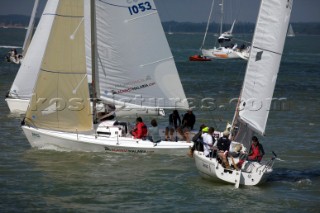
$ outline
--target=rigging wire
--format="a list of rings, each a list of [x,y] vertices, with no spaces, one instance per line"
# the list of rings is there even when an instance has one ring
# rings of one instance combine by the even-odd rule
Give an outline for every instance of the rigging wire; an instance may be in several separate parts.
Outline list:
[[[211,19],[213,9],[214,5],[214,0],[213,0],[211,6],[209,15],[208,19],[205,33],[202,44],[200,48],[200,50],[203,48],[206,38],[209,27],[209,26]]]

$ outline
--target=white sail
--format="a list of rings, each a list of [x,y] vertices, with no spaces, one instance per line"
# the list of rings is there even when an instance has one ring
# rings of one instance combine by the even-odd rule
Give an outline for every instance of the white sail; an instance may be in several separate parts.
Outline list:
[[[156,7],[153,0],[142,2],[138,5],[135,1],[117,0],[103,0],[96,2],[97,28],[98,58],[99,82],[95,82],[99,85],[100,91],[100,98],[105,101],[132,107],[139,107],[144,106],[148,108],[189,108],[172,55],[164,33]]]
[[[110,120],[104,121],[94,125],[95,119],[91,111],[87,67],[88,59],[85,55],[89,52],[85,50],[86,22],[84,17],[87,12],[83,0],[59,0],[58,10],[53,14],[54,20],[47,45],[42,47],[46,50],[43,58],[31,101],[26,114],[22,128],[32,147],[55,149],[82,151],[151,153],[184,154],[193,144],[184,140],[175,142],[163,141],[157,143],[139,138],[133,138],[129,132],[130,123],[122,121]],[[92,41],[92,76],[96,76],[97,67],[95,62],[98,62],[99,79],[93,78],[92,85],[98,84],[103,90],[100,97],[107,101],[111,99],[105,91],[110,88],[105,83],[112,83],[111,89],[127,85],[136,84],[142,85],[147,84],[146,88],[132,88],[133,91],[142,90],[143,97],[152,98],[164,97],[164,104],[155,105],[149,100],[147,107],[161,106],[170,107],[188,107],[187,103],[176,101],[176,105],[171,105],[166,98],[171,98],[186,99],[173,61],[172,56],[152,0],[139,4],[134,1],[129,5],[127,0],[115,1],[101,0],[97,1],[91,0],[90,4],[96,7],[91,9]],[[144,90],[149,88],[153,90],[145,92]],[[132,17],[127,16],[132,11]],[[140,72],[134,74],[129,71]],[[124,19],[115,17],[124,16]],[[129,45],[126,49],[123,45]],[[165,85],[169,88],[161,88]],[[141,37],[135,33],[140,33]],[[171,85],[167,84],[166,79]],[[128,95],[124,97],[132,97]]]
[[[287,36],[288,37],[294,37],[295,35],[295,33],[294,33],[292,25],[290,24],[288,29]]]
[[[272,99],[274,89],[287,30],[290,15],[292,8],[292,0],[261,0],[261,4],[252,44],[252,48],[246,71],[242,93],[240,97],[241,101],[237,109],[233,123],[232,140],[229,151],[235,154],[235,147],[239,145],[243,145],[238,157],[231,154],[226,154],[225,163],[219,162],[220,157],[208,157],[201,151],[196,151],[192,154],[195,159],[195,163],[200,175],[207,179],[224,181],[233,184],[237,188],[241,185],[251,186],[260,184],[266,181],[273,171],[273,167],[276,157],[275,153],[271,160],[256,161],[252,161],[244,157],[243,152],[250,147],[251,143],[252,135],[257,133],[264,134],[268,115],[270,108],[270,99]]]
[[[49,38],[49,34],[53,23],[54,16],[53,16],[56,12],[59,0],[51,0],[47,2],[47,3],[36,30],[32,40],[28,49],[28,54],[25,54],[24,61],[20,67],[13,83],[9,92],[9,97],[14,98],[27,99],[31,99],[33,89],[35,84],[42,60],[45,52],[45,48],[44,48],[47,44]]]
[[[240,120],[249,126],[254,132],[264,135],[268,116],[273,95],[283,49],[292,6],[292,0],[262,0],[251,49],[250,57],[248,63],[241,96],[241,102],[239,107]]]
[[[34,29],[35,19],[36,14],[39,2],[39,0],[35,0],[33,9],[31,15],[27,31],[24,43],[22,49],[23,53],[22,51],[23,56],[25,55],[28,48],[30,44],[32,37]]]

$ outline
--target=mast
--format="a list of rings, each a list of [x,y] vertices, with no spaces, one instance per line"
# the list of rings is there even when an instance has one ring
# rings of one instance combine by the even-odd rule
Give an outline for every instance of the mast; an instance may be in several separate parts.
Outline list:
[[[92,96],[93,94],[92,100],[93,108],[92,106],[93,119],[93,123],[97,123],[96,102],[97,104],[97,90],[96,77],[97,63],[97,59],[96,55],[97,51],[97,45],[96,40],[97,42],[96,31],[96,15],[95,4],[95,0],[91,0],[90,3],[91,1],[90,9],[91,13],[91,51],[92,75]]]
[[[221,10],[220,25],[220,36],[222,33],[222,28],[223,22],[224,8],[223,9],[224,0],[222,0],[220,6],[221,6]]]

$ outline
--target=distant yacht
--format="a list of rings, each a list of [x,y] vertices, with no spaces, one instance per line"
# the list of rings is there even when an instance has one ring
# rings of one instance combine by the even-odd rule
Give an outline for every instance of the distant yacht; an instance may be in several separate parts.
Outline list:
[[[175,34],[171,31],[171,27],[169,27],[168,35],[172,35]]]
[[[294,32],[291,24],[290,24],[288,29],[287,36],[288,37],[295,37],[295,33]]]

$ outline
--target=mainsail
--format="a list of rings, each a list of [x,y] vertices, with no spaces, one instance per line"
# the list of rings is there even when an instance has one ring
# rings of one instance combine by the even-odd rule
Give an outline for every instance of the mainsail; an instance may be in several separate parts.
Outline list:
[[[267,1],[262,1],[257,22],[251,49],[250,57],[248,63],[241,96],[240,95],[241,101],[239,105],[239,116],[238,118],[242,124],[240,128],[242,132],[237,138],[243,137],[245,131],[247,135],[252,131],[262,135],[265,134],[266,125],[272,100],[281,58],[285,41],[285,37],[290,15],[292,4],[292,0],[285,1],[273,0],[269,0]],[[244,131],[243,127],[247,127],[251,130]],[[282,8],[286,8],[284,13]]]
[[[164,33],[156,7],[153,1],[140,2],[139,6],[133,1],[106,0],[96,1],[96,14],[98,57],[99,82],[100,98],[106,102],[110,102],[127,107],[166,108],[189,108],[172,55]]]

